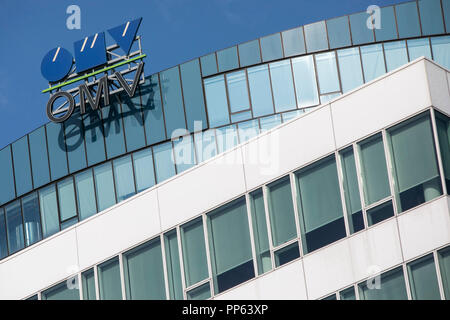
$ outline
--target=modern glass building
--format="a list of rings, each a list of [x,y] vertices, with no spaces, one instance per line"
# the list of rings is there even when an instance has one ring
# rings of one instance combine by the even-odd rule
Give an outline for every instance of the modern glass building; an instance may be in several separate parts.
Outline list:
[[[217,51],[147,77],[132,99],[124,93],[112,95],[110,105],[82,115],[76,112],[64,123],[50,122],[0,150],[0,299],[429,299],[450,299],[450,0],[419,0],[381,8],[381,28],[369,29],[366,24],[369,14],[362,12],[305,25]]]

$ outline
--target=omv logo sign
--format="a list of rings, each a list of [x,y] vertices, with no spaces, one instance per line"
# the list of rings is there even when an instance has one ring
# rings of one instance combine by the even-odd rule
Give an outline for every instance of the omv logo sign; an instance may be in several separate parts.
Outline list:
[[[75,42],[73,46],[73,50],[75,57],[75,70],[77,74],[92,70],[107,63],[105,36],[105,32],[100,32]],[[63,80],[69,73],[72,69],[74,61],[72,54],[67,49],[60,47],[56,47],[48,52],[44,57],[41,63],[41,72],[44,78],[53,83]],[[125,55],[128,55],[140,25],[142,18],[139,18],[108,30],[109,35],[114,39],[116,43],[123,51]]]

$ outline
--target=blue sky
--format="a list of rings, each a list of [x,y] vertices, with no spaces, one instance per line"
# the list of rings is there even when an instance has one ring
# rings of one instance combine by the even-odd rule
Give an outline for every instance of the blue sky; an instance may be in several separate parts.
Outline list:
[[[50,95],[40,93],[48,84],[41,75],[40,68],[42,58],[49,50],[57,46],[62,46],[72,52],[74,41],[121,24],[132,18],[144,17],[138,33],[142,36],[143,50],[147,54],[145,71],[146,75],[165,69],[191,59],[226,47],[297,26],[354,12],[365,11],[370,4],[383,6],[406,1],[404,0],[130,0],[126,1],[110,0],[83,0],[79,1],[55,0],[0,0],[0,149],[48,121],[45,114],[45,105]],[[67,7],[72,4],[77,4],[81,9],[81,30],[66,29]],[[107,45],[113,43],[107,34]]]

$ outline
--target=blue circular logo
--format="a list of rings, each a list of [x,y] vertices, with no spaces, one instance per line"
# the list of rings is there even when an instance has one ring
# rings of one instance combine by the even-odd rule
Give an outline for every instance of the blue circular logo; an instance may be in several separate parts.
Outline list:
[[[73,62],[73,57],[69,51],[61,47],[56,47],[48,52],[44,57],[41,63],[41,72],[44,78],[51,82],[56,82],[64,78],[70,72]]]

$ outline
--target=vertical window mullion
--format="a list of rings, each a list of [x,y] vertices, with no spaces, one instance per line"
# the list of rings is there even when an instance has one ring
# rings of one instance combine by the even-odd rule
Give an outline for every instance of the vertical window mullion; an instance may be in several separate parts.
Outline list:
[[[434,250],[433,253],[434,264],[435,264],[437,278],[441,300],[445,300],[445,294],[443,286],[441,272],[440,267],[438,254],[436,250]]]
[[[368,221],[365,207],[364,188],[361,165],[360,152],[360,147],[355,143],[353,143],[353,149],[355,161],[356,170],[357,174],[358,186],[360,197],[361,202],[361,206],[363,214],[364,228],[366,229],[368,226]]]
[[[256,223],[256,221],[254,222],[252,221],[251,216],[250,197],[249,193],[246,193],[245,197],[246,205],[247,215],[249,226],[250,239],[252,254],[252,258],[254,267],[254,271],[255,277],[259,274],[258,269],[258,262],[256,256],[256,251],[254,239],[255,239],[254,234],[254,223]]]
[[[409,277],[407,267],[405,263],[402,264],[402,269],[405,283],[408,300],[412,300],[411,287],[410,289]]]
[[[342,207],[344,215],[344,223],[346,232],[346,236],[350,236],[350,231],[348,218],[348,214],[347,207],[344,194],[343,180],[343,173],[341,161],[341,158],[338,152],[339,151],[335,151],[335,156],[338,174],[339,188]],[[338,300],[340,299],[340,295],[338,292]]]
[[[390,189],[390,197],[392,198],[394,213],[394,215],[398,215],[397,199],[395,190],[395,186],[393,170],[394,170],[391,159],[391,151],[388,145],[387,138],[387,134],[385,129],[383,129],[382,132],[383,145],[388,172],[388,177]],[[408,288],[408,295],[409,299],[411,299],[411,295],[409,289],[409,285]]]
[[[441,182],[443,193],[444,194],[448,194],[449,190],[447,190],[447,185],[445,179],[445,174],[442,160],[442,156],[441,152],[440,143],[438,136],[437,129],[436,121],[436,117],[434,109],[431,106],[430,110],[431,114],[431,122],[432,126],[433,136],[435,142],[435,146],[438,163],[439,171],[439,173],[441,177]]]
[[[96,296],[96,300],[100,300],[99,286],[98,271],[98,265],[96,265],[93,267],[94,271],[94,278],[95,288]]]
[[[75,276],[77,276],[78,286],[79,293],[80,297],[80,300],[84,300],[83,292],[83,288],[81,272],[80,272]]]
[[[215,291],[213,286],[212,279],[213,279],[212,274],[211,255],[209,246],[208,231],[207,224],[209,223],[205,214],[202,214],[202,221],[204,237],[205,244],[206,256],[208,271],[208,277],[210,288],[210,296],[213,297]]]
[[[187,300],[186,289],[187,286],[186,286],[184,262],[182,247],[180,230],[180,226],[177,226],[176,229],[177,240],[179,257],[180,263],[180,269],[182,281],[183,300]]]
[[[122,296],[122,300],[126,300],[126,299],[125,280],[123,262],[123,255],[121,252],[119,255],[119,264],[120,276],[121,290]]]
[[[262,188],[265,212],[266,221],[268,234],[270,252],[271,260],[271,267],[272,271],[275,268],[274,257],[273,247],[272,230],[270,219],[268,204],[268,199],[267,201],[268,194],[267,187],[265,184]]]
[[[294,211],[294,217],[296,226],[297,238],[298,239],[300,255],[303,255],[304,251],[303,250],[303,244],[301,240],[301,231],[300,227],[299,216],[297,198],[296,190],[297,190],[295,175],[295,174],[291,172],[290,175],[290,180],[291,192],[293,201]]]
[[[161,250],[163,266],[163,271],[165,288],[166,296],[166,300],[170,300],[170,293],[168,281],[167,265],[166,256],[165,243],[164,239],[164,235],[162,232],[159,237],[160,239],[161,246]]]

